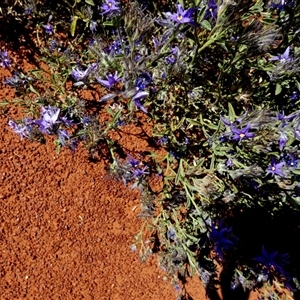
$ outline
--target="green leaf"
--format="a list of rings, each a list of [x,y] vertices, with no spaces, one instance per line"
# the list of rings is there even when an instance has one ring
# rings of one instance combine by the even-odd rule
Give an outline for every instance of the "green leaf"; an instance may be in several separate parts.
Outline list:
[[[210,31],[211,31],[211,24],[206,20],[204,20],[200,23],[202,27]]]
[[[201,22],[203,19],[205,15],[206,9],[205,5],[198,13],[197,22],[200,23],[201,23]]]
[[[228,51],[228,49],[227,49],[225,40],[220,40],[216,43],[220,45],[221,45],[222,48],[226,51]]]
[[[6,100],[0,102],[0,108],[1,106],[5,106],[9,105],[9,102]]]
[[[299,91],[300,91],[300,84],[296,79],[295,81],[296,85]]]
[[[70,32],[72,37],[74,37],[77,23],[78,17],[79,16],[73,16],[73,18],[70,28]]]
[[[36,92],[36,90],[31,84],[29,87],[29,90],[39,96],[41,95],[39,94],[37,90]]]
[[[230,121],[232,122],[236,120],[236,115],[233,107],[231,103],[228,103],[228,107],[229,117]]]
[[[96,4],[92,1],[94,0],[85,0],[85,4],[86,3],[90,5],[93,6]]]
[[[113,26],[114,24],[112,20],[108,20],[102,23],[104,26]]]
[[[300,175],[300,169],[296,169],[292,170],[292,173],[296,175]]]
[[[275,95],[279,95],[281,93],[282,89],[281,85],[277,83],[276,86]]]
[[[179,185],[178,184],[185,176],[185,175],[182,162],[184,161],[181,159],[180,158],[179,166],[176,176],[175,181],[175,185]]]
[[[113,118],[113,124],[117,124],[116,123],[118,120],[122,111],[122,109],[119,109],[115,114]]]

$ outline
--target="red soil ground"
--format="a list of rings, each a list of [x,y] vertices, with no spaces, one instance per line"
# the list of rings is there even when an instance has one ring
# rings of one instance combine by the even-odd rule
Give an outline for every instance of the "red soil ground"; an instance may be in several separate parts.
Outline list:
[[[7,124],[10,119],[19,119],[21,116],[17,108],[10,107],[0,114],[0,289],[0,299],[98,299],[113,300],[136,299],[155,300],[176,300],[176,293],[157,264],[157,259],[154,255],[145,263],[141,262],[137,253],[132,253],[130,249],[134,236],[140,230],[141,222],[137,217],[139,210],[139,192],[127,189],[122,183],[115,182],[108,178],[105,170],[106,162],[89,163],[87,151],[81,147],[73,153],[63,149],[60,154],[56,154],[54,144],[50,140],[44,145],[26,140],[20,140],[19,136],[11,131]],[[127,128],[130,134],[121,135],[122,145],[132,151],[149,150],[148,143],[137,136],[141,128]],[[8,70],[0,68],[0,101],[14,99],[14,91],[3,83],[4,78],[11,76]],[[204,290],[199,280],[194,279],[192,285],[189,281],[186,287],[194,300],[206,299]],[[23,61],[23,69],[30,69],[30,65]],[[151,128],[143,128],[151,134]]]

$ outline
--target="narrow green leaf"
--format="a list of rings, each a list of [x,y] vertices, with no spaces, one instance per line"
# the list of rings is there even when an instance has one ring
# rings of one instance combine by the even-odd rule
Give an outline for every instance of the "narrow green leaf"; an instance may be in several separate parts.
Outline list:
[[[96,4],[92,1],[94,0],[85,0],[85,4],[86,3],[90,5],[93,6]]]
[[[104,26],[113,26],[113,21],[112,20],[108,20],[102,23]]]
[[[175,179],[175,185],[179,185],[177,184],[183,179],[185,174],[184,173],[182,161],[182,159],[180,159],[179,166]]]
[[[300,175],[300,170],[299,169],[296,169],[292,170],[292,174],[293,173],[296,175]]]
[[[72,37],[74,37],[77,23],[78,17],[79,16],[73,16],[73,18],[70,28],[70,32]]]
[[[282,89],[281,85],[277,83],[276,86],[275,95],[279,95],[281,93]]]
[[[295,81],[296,85],[299,91],[300,91],[300,84],[296,79]]]
[[[29,86],[29,90],[39,96],[40,94],[39,95],[38,91],[36,91],[36,89],[31,85]]]
[[[235,121],[236,119],[236,115],[233,107],[231,103],[228,103],[228,105],[229,117],[230,121]]]
[[[118,120],[122,111],[121,109],[119,110],[115,113],[115,114],[113,118],[113,123],[115,124]]]
[[[6,100],[0,102],[0,108],[1,106],[5,106],[9,105],[9,102]]]
[[[201,22],[201,26],[206,29],[210,31],[211,31],[211,24],[208,22],[210,21],[204,20]]]
[[[200,23],[201,23],[201,22],[204,18],[206,10],[206,9],[205,5],[198,13],[197,22]],[[203,0],[199,0],[201,1]]]

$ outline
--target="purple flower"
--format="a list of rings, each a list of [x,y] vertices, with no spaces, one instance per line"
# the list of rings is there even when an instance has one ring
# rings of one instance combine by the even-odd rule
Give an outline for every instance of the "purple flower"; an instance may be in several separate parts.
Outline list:
[[[294,119],[295,117],[299,115],[299,111],[294,112],[287,116],[285,116],[285,112],[283,110],[282,113],[277,112],[276,119],[282,121],[283,125],[287,124],[286,123],[286,121],[290,121]]]
[[[14,72],[14,75],[11,77],[7,78],[4,82],[8,85],[15,88],[19,88],[22,86],[26,85],[26,84],[34,81],[34,79],[30,77],[18,72]]]
[[[291,95],[290,94],[290,98],[293,102],[294,101],[298,100],[299,96],[299,92],[297,91],[293,91]]]
[[[57,40],[56,39],[52,39],[50,42],[49,50],[52,52],[53,51],[57,48],[58,44],[57,45]]]
[[[277,9],[278,11],[282,11],[284,9],[284,5],[275,3],[272,3],[268,6],[272,9]],[[284,2],[283,0],[282,2]]]
[[[33,6],[30,6],[26,7],[24,11],[26,15],[29,15],[33,12],[34,8]]]
[[[132,157],[131,155],[128,155],[127,160],[131,166],[135,168],[139,166],[140,162]]]
[[[215,2],[214,0],[209,0],[208,6],[206,11],[205,14],[204,19],[208,19],[212,17],[215,21],[217,18],[217,13],[218,7]]]
[[[81,122],[84,126],[88,126],[92,123],[92,119],[89,117],[88,116],[84,116],[81,121]]]
[[[214,249],[215,251],[222,260],[223,258],[223,252],[224,250],[228,250],[232,248],[237,240],[237,239],[232,233],[232,228],[224,227],[223,224],[223,220],[220,220],[218,228],[212,225],[211,229],[210,238],[214,245]]]
[[[66,146],[68,141],[70,137],[67,131],[62,129],[60,130],[58,130],[58,139],[61,145],[64,147]]]
[[[163,137],[159,138],[157,142],[159,145],[163,145],[167,144],[169,139],[168,136],[161,136]]]
[[[293,154],[288,153],[285,157],[285,160],[286,164],[292,167],[297,168],[298,166],[298,162],[300,161],[299,158],[295,157],[295,155]]]
[[[276,61],[287,62],[292,60],[292,59],[289,55],[290,51],[290,47],[288,46],[285,51],[282,55],[278,54],[277,56],[274,56],[269,59],[271,61]]]
[[[138,178],[144,175],[146,175],[150,173],[144,170],[148,169],[148,167],[146,166],[142,169],[135,169],[131,171],[134,176],[134,177]]]
[[[70,119],[66,116],[60,118],[61,123],[62,123],[67,126],[71,126],[77,123],[73,122],[75,121]]]
[[[228,126],[232,126],[234,123],[234,121],[230,121],[230,120],[220,115],[220,118],[224,125]]]
[[[21,139],[24,137],[29,138],[31,130],[32,130],[33,126],[33,120],[30,118],[25,118],[21,123],[17,124],[15,121],[11,120],[8,123],[8,124],[13,131],[18,134],[19,134]]]
[[[188,23],[192,25],[197,26],[197,24],[191,17],[195,11],[197,9],[193,8],[190,8],[186,10],[183,10],[183,8],[181,4],[177,4],[177,12],[173,14],[169,12],[166,13],[166,16],[170,17],[169,18],[177,23],[181,24]]]
[[[250,124],[248,122],[247,126],[241,129],[235,128],[232,125],[231,130],[233,134],[234,134],[232,138],[230,139],[235,140],[240,140],[238,141],[244,140],[249,138],[253,138],[255,135],[256,134],[252,133],[249,132],[250,128]]]
[[[268,269],[272,268],[271,267],[275,268],[276,271],[284,275],[285,273],[281,266],[281,265],[285,265],[287,263],[287,259],[288,255],[286,254],[279,254],[278,251],[268,253],[265,249],[263,245],[262,248],[262,253],[261,255],[254,258],[258,263],[260,263]]]
[[[96,22],[92,20],[91,20],[89,24],[89,27],[92,33],[94,34],[96,31],[98,25],[97,22]]]
[[[48,23],[49,24],[43,25],[42,26],[45,30],[46,33],[50,35],[54,34],[53,33],[53,26],[52,25]]]
[[[103,85],[108,88],[110,88],[120,81],[123,78],[118,77],[118,72],[116,71],[114,75],[110,74],[107,77],[106,76],[107,80],[103,80],[96,77],[96,80]]]
[[[287,137],[286,133],[282,132],[280,132],[280,136],[278,142],[279,140],[279,147],[280,151],[282,151],[286,144],[288,140],[288,135]]]
[[[172,47],[171,51],[171,55],[169,55],[166,59],[166,64],[174,64],[176,61],[179,54],[179,48],[177,46],[173,46],[175,47]]]
[[[141,92],[137,92],[133,98],[133,99],[135,105],[136,106],[145,113],[148,113],[147,109],[144,107],[140,101],[141,100],[148,96],[149,94],[148,92],[144,91],[139,91]]]
[[[124,54],[123,52],[122,43],[124,44],[125,44],[125,53],[129,55],[130,49],[128,45],[126,45],[126,40],[122,40],[116,39],[118,40],[113,41],[109,47],[104,48],[105,53],[110,54],[117,55]]]
[[[34,123],[38,125],[42,133],[46,133],[49,134],[55,124],[57,123],[60,111],[60,109],[55,107],[47,106],[49,107],[43,107],[42,105],[41,112],[41,118],[38,120],[34,121]]]
[[[267,175],[271,174],[272,175],[278,175],[284,178],[285,176],[283,172],[282,168],[285,164],[285,162],[276,163],[276,161],[274,155],[271,159],[271,163],[267,169]]]
[[[300,139],[300,123],[298,123],[298,124],[294,130],[294,137],[298,139]]]
[[[233,166],[233,162],[231,158],[228,158],[225,163],[226,167],[232,167]]]
[[[9,58],[8,53],[5,49],[3,52],[0,52],[0,65],[4,68],[10,67],[11,65],[11,60]]]
[[[139,77],[138,77],[136,81],[136,85],[135,86],[139,89],[137,90],[141,90],[144,91],[146,88],[153,80],[150,74],[146,73],[141,74]]]
[[[79,81],[81,81],[85,79],[90,73],[90,69],[89,67],[85,70],[84,71],[79,69],[79,67],[73,69],[71,75],[74,79],[74,80],[78,82]]]
[[[99,8],[102,10],[102,14],[105,15],[107,15],[109,17],[114,16],[112,15],[116,14],[120,13],[120,8],[116,5],[120,5],[118,4],[120,3],[114,0],[105,0],[105,3]]]

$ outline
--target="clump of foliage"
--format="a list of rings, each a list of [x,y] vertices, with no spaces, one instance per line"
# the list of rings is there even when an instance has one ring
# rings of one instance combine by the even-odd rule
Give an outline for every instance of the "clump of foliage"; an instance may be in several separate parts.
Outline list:
[[[219,277],[226,277],[229,289],[246,291],[257,289],[261,291],[260,299],[293,299],[282,292],[284,287],[290,289],[292,295],[298,288],[299,264],[297,258],[299,247],[290,244],[289,239],[300,238],[295,229],[300,210],[300,121],[299,98],[300,42],[299,38],[300,10],[299,1],[245,1],[185,0],[161,2],[141,1],[121,3],[113,0],[60,1],[56,7],[48,1],[31,0],[8,3],[5,14],[25,18],[34,26],[41,59],[48,64],[48,80],[44,77],[45,69],[33,70],[27,74],[18,70],[5,50],[0,53],[0,66],[10,69],[13,75],[4,82],[16,89],[20,97],[14,101],[25,107],[27,115],[23,120],[9,122],[10,127],[23,138],[44,140],[45,135],[56,136],[57,149],[67,146],[74,151],[79,142],[84,142],[94,159],[100,149],[107,148],[111,161],[110,174],[131,187],[141,189],[142,216],[146,223],[136,237],[132,249],[139,249],[143,260],[154,251],[160,256],[160,265],[170,276],[181,300],[186,296],[178,284],[180,280],[195,273],[200,277],[209,295],[219,280],[216,266],[221,264],[223,270]],[[165,148],[165,157],[159,157],[155,152],[134,157],[121,155],[121,146],[108,135],[110,131],[119,131],[126,124],[137,124],[140,111],[153,123],[153,134],[157,149]],[[94,101],[81,100],[80,90],[102,90],[100,100]],[[163,179],[163,189],[158,192],[153,192],[146,179],[153,174]],[[144,240],[145,230],[150,230],[152,238]],[[61,18],[61,13],[67,13],[71,19]],[[105,122],[99,120],[102,115],[108,116]],[[66,88],[71,80],[72,88]],[[43,90],[40,83],[47,85]]]

